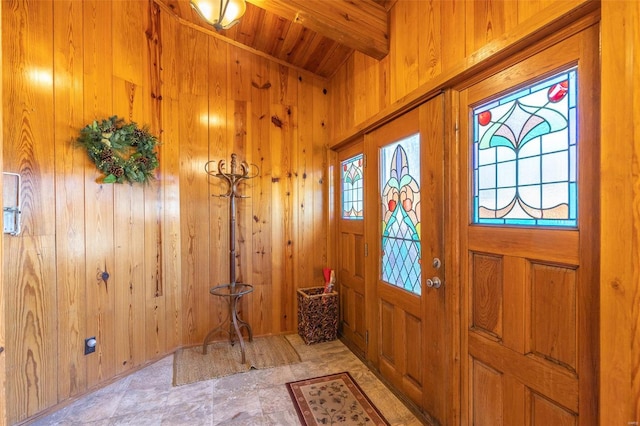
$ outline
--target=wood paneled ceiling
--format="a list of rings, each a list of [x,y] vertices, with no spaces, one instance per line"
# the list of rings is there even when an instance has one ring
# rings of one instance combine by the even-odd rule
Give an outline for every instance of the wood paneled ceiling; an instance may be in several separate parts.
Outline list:
[[[173,14],[185,24],[203,29],[234,44],[325,78],[331,77],[343,62],[356,50],[377,59],[383,59],[388,53],[389,49],[388,26],[388,10],[396,0],[247,0],[247,11],[238,24],[229,29],[217,32],[200,17],[192,8],[188,0],[154,0],[163,10]]]

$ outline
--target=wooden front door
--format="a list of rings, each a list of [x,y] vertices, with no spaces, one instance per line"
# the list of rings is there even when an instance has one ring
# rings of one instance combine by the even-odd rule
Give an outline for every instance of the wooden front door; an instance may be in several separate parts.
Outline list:
[[[461,197],[462,295],[462,423],[477,425],[598,425],[597,369],[598,273],[598,129],[597,76],[598,32],[596,27],[591,27],[460,92],[461,130]]]
[[[340,332],[345,342],[361,356],[366,357],[366,343],[367,329],[366,325],[365,286],[364,197],[364,166],[363,143],[361,139],[341,150],[337,153],[339,166],[335,178],[339,183],[336,200],[338,208],[337,281],[340,298]]]
[[[385,379],[411,399],[435,424],[444,423],[446,390],[450,380],[445,360],[444,320],[445,314],[446,279],[444,273],[443,220],[443,177],[444,113],[443,96],[438,96],[366,136],[367,158],[366,176],[367,180],[367,242],[370,248],[367,264],[373,286],[368,305],[373,312],[369,349],[369,358]]]

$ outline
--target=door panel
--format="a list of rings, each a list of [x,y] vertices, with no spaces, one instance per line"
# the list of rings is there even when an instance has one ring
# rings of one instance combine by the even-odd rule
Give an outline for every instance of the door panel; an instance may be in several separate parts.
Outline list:
[[[594,112],[600,107],[595,103],[597,50],[597,29],[592,27],[555,45],[460,92],[461,128],[461,165],[460,189],[462,207],[460,226],[463,252],[462,273],[463,280],[462,389],[462,424],[482,425],[597,425],[597,348],[598,276],[595,270],[598,239],[597,224],[598,198],[597,181],[598,133]],[[514,160],[516,187],[514,200],[521,200],[530,188],[518,182],[530,182],[538,172],[523,168],[530,156],[540,163],[540,203],[544,204],[544,188],[549,168],[543,167],[547,155],[563,155],[549,146],[562,138],[557,136],[561,130],[568,132],[569,145],[577,154],[577,226],[549,225],[547,212],[556,207],[548,203],[539,213],[529,204],[519,201],[528,214],[546,226],[537,226],[526,221],[519,225],[515,219],[502,225],[474,224],[474,196],[478,196],[473,171],[484,160],[474,159],[472,111],[490,101],[494,112],[502,94],[517,90],[519,97],[532,82],[576,66],[576,91],[569,94],[577,99],[576,144],[571,137],[572,120],[566,127],[554,130],[552,124],[529,140],[528,133],[536,124],[552,122],[555,114],[543,108],[532,108],[523,101],[523,116],[531,115],[514,145],[515,159],[507,156],[495,162],[495,170],[510,171],[504,166]],[[504,127],[516,127],[513,115],[506,113],[479,125],[498,131],[497,147],[513,135],[504,134]],[[545,94],[551,104],[557,102],[566,88],[558,83]],[[538,139],[541,148],[537,153],[524,155],[524,144]],[[495,205],[497,219],[501,200],[497,195]],[[505,100],[506,112],[515,97]],[[565,181],[571,189],[571,171]]]
[[[370,361],[377,367],[384,378],[413,401],[434,424],[446,424],[446,392],[441,392],[451,378],[446,360],[445,313],[446,281],[444,276],[443,213],[443,185],[444,105],[443,96],[439,96],[365,136],[368,164],[366,171],[368,194],[366,231],[370,254],[367,260],[367,272],[373,284],[369,301],[375,312],[370,330]],[[385,254],[382,246],[383,228],[393,223],[393,216],[409,218],[413,209],[419,222],[420,250],[420,287],[413,292],[383,280],[382,269],[391,255]],[[388,195],[389,182],[381,190],[381,152],[383,148],[417,133],[420,139],[420,173],[413,178],[419,185],[419,197],[415,197],[412,188],[405,194],[402,189],[411,186],[411,180],[399,174],[397,195]],[[398,279],[402,284],[416,275],[403,269]],[[445,284],[438,289],[427,286],[436,276]],[[401,169],[399,155],[395,154],[389,165],[398,163],[397,170]],[[382,211],[387,215],[383,224]],[[396,256],[401,257],[402,250],[397,251]],[[406,210],[400,212],[396,214],[396,208]],[[433,258],[438,258],[440,262],[434,263]],[[395,279],[392,273],[385,275]]]
[[[365,286],[365,252],[364,219],[344,219],[340,213],[338,224],[338,233],[337,284],[340,300],[340,331],[343,338],[348,345],[362,356],[366,356],[366,314],[365,297],[366,293]],[[363,144],[361,139],[338,152],[338,159],[340,164],[353,157],[363,153]],[[342,212],[342,184],[336,195],[336,204]],[[339,167],[336,174],[336,182],[341,182],[342,173]]]

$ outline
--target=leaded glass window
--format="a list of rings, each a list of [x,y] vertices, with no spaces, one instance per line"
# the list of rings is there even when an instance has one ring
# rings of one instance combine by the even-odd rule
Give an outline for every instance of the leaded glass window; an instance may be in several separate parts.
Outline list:
[[[341,163],[342,200],[342,219],[350,219],[363,220],[363,182],[364,178],[363,165],[363,155],[359,154],[346,160]]]
[[[382,280],[388,283],[417,294],[421,294],[421,268],[420,223],[420,142],[419,133],[386,146],[381,149],[380,160],[382,224],[382,237],[381,241],[382,255]]]
[[[490,103],[474,108],[473,113],[474,223],[482,224],[572,227],[577,226],[577,130],[577,70],[573,68],[505,96]]]

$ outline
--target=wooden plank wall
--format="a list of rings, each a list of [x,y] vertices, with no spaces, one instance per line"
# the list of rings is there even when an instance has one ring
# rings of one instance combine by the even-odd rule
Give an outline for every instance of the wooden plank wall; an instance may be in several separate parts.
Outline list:
[[[236,279],[254,285],[254,292],[243,299],[242,308],[256,335],[275,334],[295,330],[296,322],[295,296],[297,288],[323,284],[322,269],[328,262],[327,234],[328,216],[324,195],[327,187],[327,98],[322,80],[290,69],[227,44],[193,28],[177,26],[170,17],[162,16],[163,57],[176,59],[163,66],[163,110],[166,120],[175,121],[175,131],[164,139],[165,144],[178,147],[173,152],[179,162],[178,180],[181,246],[181,331],[183,344],[198,344],[209,330],[224,320],[224,301],[209,296],[209,287],[229,281],[229,199],[216,197],[227,190],[219,180],[207,177],[204,171],[204,162],[225,160],[229,166],[231,154],[258,166],[261,175],[239,186],[240,192],[251,198],[237,199]]]
[[[210,286],[229,281],[228,202],[215,196],[223,190],[219,183],[208,180],[203,168],[206,160],[230,159],[231,152],[260,167],[261,174],[240,189],[252,198],[238,200],[237,258],[238,278],[255,285],[255,292],[245,298],[242,308],[256,336],[296,331],[295,289],[323,284],[321,269],[329,261],[327,194],[328,101],[324,81],[297,72],[224,43],[209,34],[184,27],[150,1],[57,0],[29,2],[3,1],[2,12],[4,170],[23,175],[23,232],[19,237],[4,236],[3,282],[6,336],[6,391],[7,423],[14,424],[173,352],[178,347],[197,343],[224,318],[225,305],[208,294]],[[146,186],[102,184],[91,160],[73,143],[83,125],[114,114],[150,127],[161,139],[158,180]],[[98,341],[96,353],[84,356],[84,339],[95,335]],[[98,278],[103,271],[111,275],[106,282]]]
[[[602,2],[602,25],[601,44],[602,48],[601,151],[601,299],[600,324],[601,328],[600,409],[601,424],[618,424],[627,425],[640,424],[640,175],[638,165],[640,154],[640,49],[640,3],[634,1],[614,2]],[[622,93],[620,87],[626,88]]]
[[[6,394],[9,424],[25,417],[28,411],[32,413],[55,403],[57,397],[58,367],[56,363],[58,351],[56,319],[56,295],[55,182],[54,176],[55,162],[54,115],[54,88],[53,83],[54,41],[51,37],[53,26],[53,10],[52,6],[27,8],[17,3],[3,4],[3,95],[4,171],[21,173],[23,178],[22,193],[22,235],[17,238],[4,237],[3,280],[5,287],[7,336],[6,340],[7,386],[11,391]],[[73,229],[64,235],[73,235]],[[70,306],[70,313],[77,306]]]
[[[420,87],[444,74],[451,75],[465,70],[465,60],[492,41],[498,39],[527,20],[535,19],[536,15],[552,4],[554,0],[481,0],[469,1],[463,0],[439,1],[398,0],[390,10],[390,53],[381,62],[357,52],[338,70],[331,80],[330,94],[332,115],[331,144],[337,143],[345,136],[349,136],[353,128],[386,109],[392,111],[393,105]],[[571,0],[562,3],[567,10],[587,0]]]

